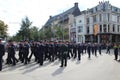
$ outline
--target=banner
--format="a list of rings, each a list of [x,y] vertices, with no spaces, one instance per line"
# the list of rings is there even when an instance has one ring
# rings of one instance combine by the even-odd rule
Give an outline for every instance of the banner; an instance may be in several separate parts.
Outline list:
[[[94,36],[96,36],[98,31],[98,25],[96,23],[94,26]]]

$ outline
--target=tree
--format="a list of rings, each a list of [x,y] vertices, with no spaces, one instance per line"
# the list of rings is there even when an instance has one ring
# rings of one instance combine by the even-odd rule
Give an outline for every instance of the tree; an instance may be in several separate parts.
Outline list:
[[[7,31],[8,25],[4,23],[4,22],[0,20],[0,37],[4,38],[7,37]]]
[[[30,39],[35,40],[39,40],[39,29],[35,26],[31,28],[30,29]]]
[[[27,18],[29,17],[25,17],[22,21],[20,31],[19,30],[20,34],[24,40],[29,40],[30,38],[30,28],[32,24],[32,22]]]

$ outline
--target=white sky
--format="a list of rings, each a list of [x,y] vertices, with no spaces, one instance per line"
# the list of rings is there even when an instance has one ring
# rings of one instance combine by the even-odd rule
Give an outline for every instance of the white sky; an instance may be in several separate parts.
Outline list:
[[[26,16],[28,16],[29,20],[33,22],[33,26],[36,26],[40,28],[44,25],[49,18],[50,14],[51,15],[53,16],[63,12],[68,9],[74,6],[74,3],[77,2],[79,3],[79,7],[81,11],[83,10],[87,10],[85,9],[93,7],[97,5],[98,5],[99,1],[104,1],[102,0],[0,0],[0,20],[3,20],[7,25],[8,23],[8,34],[11,36],[16,34],[20,28],[20,24],[22,19]],[[120,1],[118,0],[109,0],[110,3],[115,6],[120,8]],[[103,0],[105,1],[107,0]]]

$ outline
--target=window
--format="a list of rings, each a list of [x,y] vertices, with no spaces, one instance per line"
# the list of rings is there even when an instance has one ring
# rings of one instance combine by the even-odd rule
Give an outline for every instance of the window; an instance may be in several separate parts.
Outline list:
[[[120,28],[119,24],[117,28],[118,28],[117,31],[118,29],[118,33],[119,31],[119,26]]]
[[[115,32],[115,25],[113,23],[113,32]]]
[[[104,32],[108,32],[106,30],[106,24],[104,24],[103,27]]]
[[[110,32],[110,26],[108,24],[108,32]]]
[[[117,22],[119,22],[120,16],[117,16]]]
[[[93,22],[96,22],[97,21],[96,16],[95,14],[93,17]]]
[[[100,25],[100,32],[102,32],[102,25]]]
[[[108,12],[108,22],[110,18],[110,14]]]
[[[78,26],[78,33],[84,32],[83,31],[83,27],[82,26]]]
[[[86,21],[87,24],[89,24],[89,18],[87,18]]]
[[[100,13],[99,18],[100,23],[102,20],[102,15]]]
[[[87,34],[89,34],[89,26],[87,26]]]
[[[79,20],[79,23],[83,22],[81,21],[83,20]]]

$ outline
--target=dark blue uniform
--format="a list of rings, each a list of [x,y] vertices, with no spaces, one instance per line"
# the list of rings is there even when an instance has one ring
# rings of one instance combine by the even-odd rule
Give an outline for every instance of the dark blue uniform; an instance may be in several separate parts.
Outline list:
[[[59,67],[67,66],[67,58],[68,50],[68,46],[66,44],[62,44],[61,47],[61,66]]]
[[[0,43],[0,72],[2,69],[2,58],[5,53],[5,49],[3,44]]]

